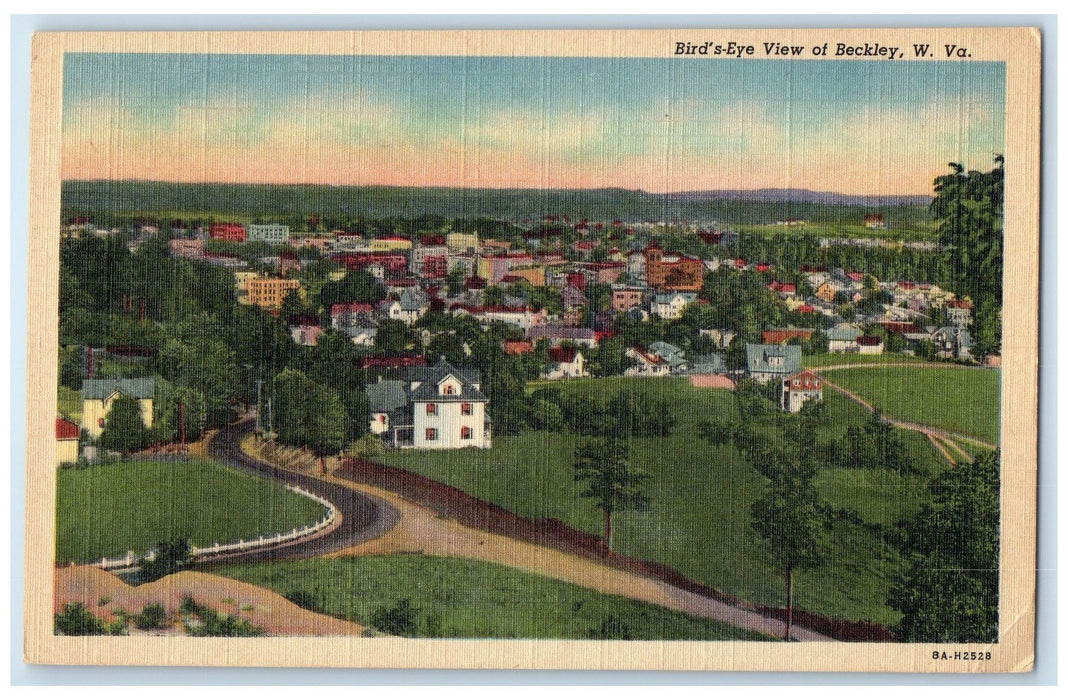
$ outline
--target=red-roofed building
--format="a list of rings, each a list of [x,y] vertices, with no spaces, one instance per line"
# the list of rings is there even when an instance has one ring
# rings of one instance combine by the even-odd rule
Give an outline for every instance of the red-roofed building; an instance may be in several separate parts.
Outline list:
[[[77,462],[79,453],[79,447],[80,429],[78,425],[61,417],[57,417],[55,423],[56,451],[56,463],[57,467],[65,463]]]
[[[810,313],[815,313],[817,309],[813,306],[808,304],[804,304],[798,307],[798,312],[803,314]]]
[[[504,352],[509,355],[520,355],[532,353],[536,350],[533,342],[524,340],[525,341],[504,341],[503,344]]]
[[[642,348],[633,347],[627,349],[624,355],[632,360],[634,364],[623,371],[624,376],[654,377],[669,376],[670,372],[670,366],[663,358]]]
[[[762,332],[762,343],[770,345],[777,345],[784,344],[793,339],[798,338],[805,341],[810,339],[813,331],[810,329],[770,329]]]
[[[246,230],[244,226],[238,223],[226,222],[228,223],[214,223],[209,226],[209,234],[212,239],[242,242],[246,242]]]
[[[858,354],[882,355],[884,348],[883,339],[878,336],[859,336],[856,341],[858,346]]]
[[[771,265],[767,263],[757,263],[755,267],[758,272],[762,273],[766,272],[771,269]]]
[[[783,379],[781,403],[782,410],[797,414],[808,400],[822,401],[822,379],[807,369],[790,377]]]
[[[555,347],[548,350],[549,357],[552,364],[541,374],[541,378],[550,380],[578,378],[588,376],[584,363],[584,358],[581,352],[573,347]]]

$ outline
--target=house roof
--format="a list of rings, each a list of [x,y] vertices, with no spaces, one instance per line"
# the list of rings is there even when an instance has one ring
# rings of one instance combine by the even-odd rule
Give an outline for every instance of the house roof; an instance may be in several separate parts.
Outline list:
[[[375,384],[367,385],[365,392],[368,398],[369,411],[376,413],[387,413],[406,406],[408,402],[406,387],[406,382],[394,380],[380,380]]]
[[[437,402],[460,401],[480,401],[484,402],[488,400],[475,386],[479,379],[479,373],[477,369],[457,369],[442,357],[437,364],[432,367],[418,368],[414,371],[409,373],[409,380],[414,381],[421,381],[420,385],[411,392],[411,401],[430,401]],[[440,382],[450,375],[457,379],[461,385],[459,394],[443,395],[438,393],[437,387]],[[415,375],[419,375],[421,379],[415,379]]]
[[[103,379],[88,379],[83,381],[82,390],[82,399],[99,400],[105,399],[116,392],[129,397],[139,399],[153,398],[155,393],[155,381],[153,377],[142,377],[140,378]]]
[[[800,338],[807,341],[811,336],[813,331],[810,329],[794,329],[769,329],[762,332],[762,339],[765,344],[779,344],[784,343],[794,338]]]
[[[648,346],[648,350],[659,355],[669,361],[674,357],[679,357],[683,354],[681,349],[671,344],[661,341],[657,341],[652,343]]]
[[[801,370],[801,347],[797,345],[776,345],[747,343],[746,347],[748,372],[754,372],[780,374],[792,374]],[[777,357],[782,358],[781,364],[771,365],[772,359]]]
[[[726,371],[725,364],[723,358],[720,354],[712,353],[705,355],[701,355],[694,357],[691,363],[691,370],[695,373],[720,373]]]
[[[548,349],[548,355],[551,361],[558,363],[570,363],[574,361],[578,352],[575,348],[563,347],[557,347]]]
[[[596,334],[594,330],[589,328],[561,326],[557,325],[544,325],[542,326],[534,326],[529,329],[528,336],[529,340],[552,339],[591,340],[596,340]]]
[[[860,333],[858,329],[854,327],[844,326],[840,326],[828,330],[826,334],[829,341],[853,341],[857,339]]]
[[[55,423],[56,439],[60,440],[69,439],[78,439],[80,434],[80,430],[78,425],[61,417],[57,417]]]
[[[882,344],[882,339],[878,336],[859,336],[856,340],[858,345],[864,346],[869,346],[874,347]]]

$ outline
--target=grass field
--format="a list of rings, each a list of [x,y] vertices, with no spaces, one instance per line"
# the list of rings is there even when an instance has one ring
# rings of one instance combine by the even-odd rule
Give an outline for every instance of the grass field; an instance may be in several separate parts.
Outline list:
[[[888,415],[903,420],[912,421],[975,437],[996,444],[999,438],[1000,402],[1000,372],[995,370],[962,368],[894,367],[888,368],[829,370],[824,373],[829,380],[854,392]]]
[[[129,549],[141,555],[162,540],[180,536],[189,538],[194,545],[204,546],[282,532],[317,521],[323,514],[323,507],[278,485],[207,461],[194,460],[186,462],[133,461],[81,469],[64,469],[57,472],[57,534],[56,557],[58,562],[85,562],[124,555]]]
[[[751,504],[763,493],[765,481],[731,446],[712,447],[697,436],[696,423],[736,409],[731,391],[693,389],[685,379],[609,379],[556,383],[565,392],[578,392],[585,400],[600,401],[626,384],[637,384],[677,405],[677,425],[672,435],[664,439],[633,439],[630,460],[651,475],[646,490],[652,501],[648,512],[627,512],[614,517],[613,545],[621,553],[664,563],[701,582],[750,601],[780,605],[784,603],[780,572],[765,552],[764,545],[749,525]],[[495,438],[492,450],[430,451],[407,450],[390,453],[384,461],[446,483],[529,518],[555,518],[593,534],[601,534],[601,514],[583,497],[573,479],[572,454],[579,437],[568,433],[531,432],[519,436]],[[839,523],[828,539],[835,545],[826,567],[799,575],[795,600],[800,607],[831,616],[880,622],[895,621],[895,613],[884,606],[888,572],[896,554],[855,524]],[[909,484],[909,503],[899,504],[900,490],[890,485],[858,492],[838,475],[819,484],[836,507],[851,507],[871,515],[873,522],[884,522],[894,513],[907,511],[922,492],[920,484]],[[864,421],[868,414],[855,403],[838,394],[826,394],[831,429],[839,432],[851,423]],[[917,457],[935,469],[939,458],[931,445],[916,443]]]
[[[718,622],[615,596],[500,565],[471,560],[415,555],[370,556],[366,557],[284,561],[216,566],[210,572],[265,587],[287,596],[299,590],[316,602],[311,606],[327,614],[372,626],[376,611],[392,608],[405,599],[410,600],[415,628],[410,636],[470,638],[594,639],[610,615],[635,639],[666,640],[759,640],[768,638]]]
[[[82,410],[82,400],[79,392],[62,385],[58,387],[57,407],[59,414],[77,423],[80,423]]]
[[[851,364],[872,364],[911,363],[924,362],[923,358],[897,353],[884,353],[880,355],[869,355],[834,353],[824,353],[813,355],[803,355],[801,359],[802,367],[820,367]]]

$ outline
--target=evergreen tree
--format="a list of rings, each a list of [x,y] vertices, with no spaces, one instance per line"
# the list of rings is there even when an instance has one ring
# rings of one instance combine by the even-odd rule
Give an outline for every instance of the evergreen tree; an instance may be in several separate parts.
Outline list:
[[[140,405],[137,399],[121,396],[114,400],[105,420],[105,424],[99,440],[101,446],[107,449],[116,450],[125,454],[143,449],[149,444],[150,434],[143,421]]]

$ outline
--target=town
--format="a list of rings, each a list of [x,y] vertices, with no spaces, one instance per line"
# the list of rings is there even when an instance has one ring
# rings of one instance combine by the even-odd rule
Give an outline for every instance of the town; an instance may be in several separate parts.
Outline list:
[[[919,610],[905,611],[890,576],[904,561],[899,529],[928,503],[927,487],[959,466],[994,465],[999,441],[1000,289],[952,263],[960,247],[986,244],[963,239],[951,244],[936,226],[899,223],[925,219],[925,208],[900,203],[880,208],[844,207],[848,226],[788,213],[754,223],[606,218],[554,213],[515,218],[289,216],[161,216],[90,209],[69,214],[61,231],[60,342],[56,460],[62,484],[126,459],[156,470],[169,459],[232,461],[230,450],[315,478],[370,485],[417,503],[446,488],[462,523],[488,504],[498,509],[491,531],[539,542],[548,533],[594,560],[625,561],[625,567],[669,566],[676,576],[766,604],[792,639],[796,633],[867,640],[905,637]],[[810,546],[826,553],[798,563],[797,570],[820,581],[793,592],[793,565],[786,569],[786,595],[764,548],[778,536],[763,526],[794,515],[765,512],[780,486],[808,517]],[[289,510],[258,513],[250,504],[243,533],[282,543],[329,526],[335,516],[308,501]],[[130,567],[141,544],[82,544],[74,505],[60,507],[60,561],[100,561]],[[200,561],[232,539],[234,531],[196,535]],[[876,572],[856,602],[826,591],[851,589],[857,568]],[[262,567],[214,569],[264,586]],[[669,523],[677,532],[671,546],[646,535]],[[744,632],[686,632],[700,635],[780,632],[765,621]],[[388,606],[349,617],[360,623],[397,612]],[[807,628],[791,629],[795,603],[805,609]],[[411,634],[447,635],[429,623]],[[878,552],[860,543],[864,537],[884,543]],[[752,532],[734,547],[739,527]]]

